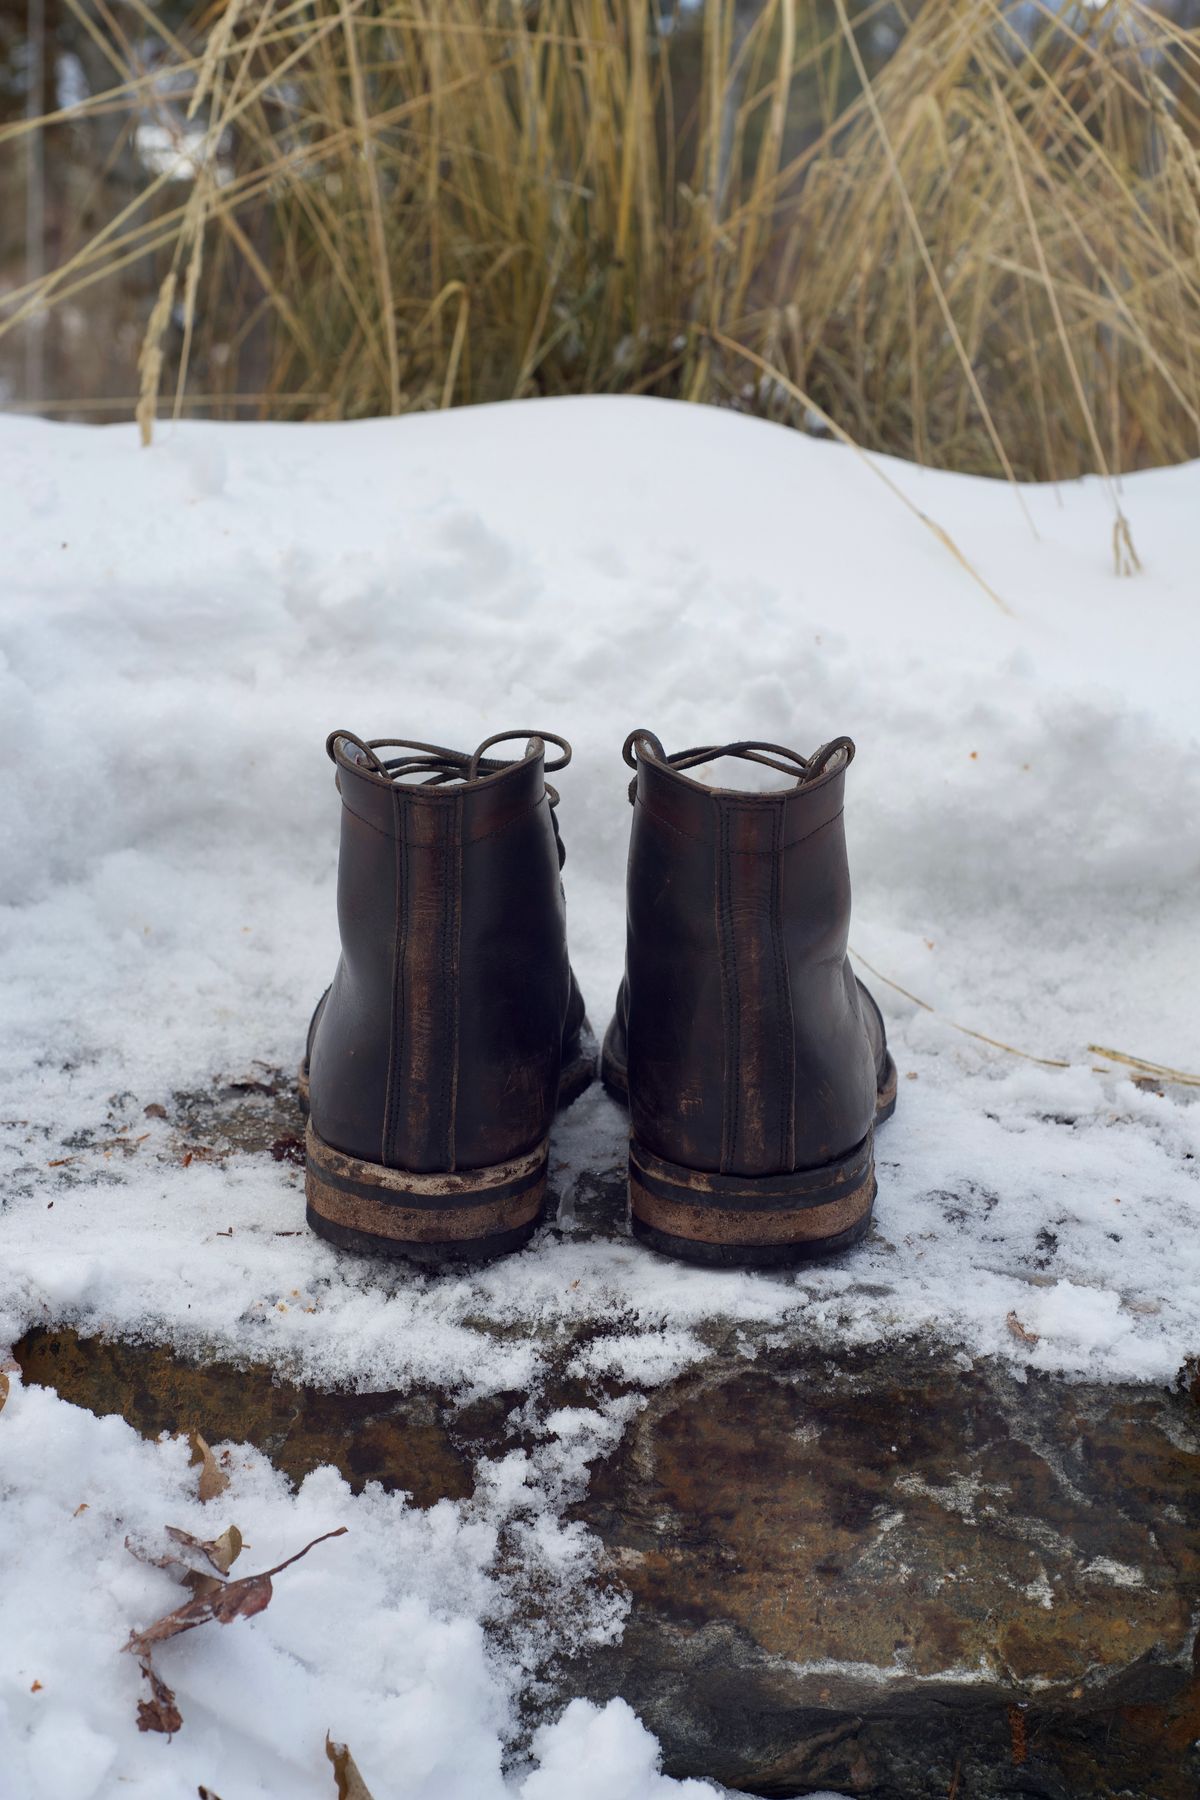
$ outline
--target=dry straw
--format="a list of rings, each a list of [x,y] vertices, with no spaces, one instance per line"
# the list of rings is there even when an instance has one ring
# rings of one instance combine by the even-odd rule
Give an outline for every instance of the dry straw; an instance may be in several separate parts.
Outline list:
[[[906,10],[879,0],[767,0],[757,9],[709,0],[698,15],[629,0],[216,0],[176,36],[139,0],[140,44],[156,37],[154,70],[107,10],[79,16],[106,50],[114,86],[85,107],[202,132],[193,184],[160,172],[45,278],[5,297],[0,333],[133,267],[182,280],[186,320],[164,318],[163,287],[148,323],[137,405],[146,431],[169,371],[176,409],[347,418],[531,394],[607,391],[660,393],[743,408],[796,424],[825,416],[855,444],[957,469],[1052,480],[1094,470],[1108,483],[1118,567],[1136,565],[1117,485],[1124,470],[1194,456],[1200,448],[1200,184],[1196,149],[1200,38],[1148,4],[933,0]]]

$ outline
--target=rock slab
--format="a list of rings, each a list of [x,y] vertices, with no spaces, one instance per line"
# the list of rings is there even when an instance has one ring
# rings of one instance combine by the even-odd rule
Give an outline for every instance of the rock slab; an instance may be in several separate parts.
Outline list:
[[[623,1639],[560,1670],[561,1692],[625,1696],[661,1739],[669,1773],[709,1775],[748,1793],[784,1797],[829,1788],[877,1799],[1116,1795],[1192,1800],[1200,1788],[1200,1680],[1195,1625],[1200,1612],[1200,1409],[1190,1392],[1072,1384],[1032,1374],[1025,1380],[924,1343],[822,1354],[732,1336],[705,1361],[652,1393],[573,1511],[605,1544],[612,1577],[630,1592],[630,1611]],[[409,1490],[418,1506],[471,1493],[475,1461],[524,1446],[528,1417],[515,1394],[464,1407],[438,1392],[327,1394],[281,1382],[267,1370],[185,1362],[165,1350],[37,1329],[16,1347],[24,1375],[97,1412],[120,1412],[143,1432],[193,1429],[254,1442],[294,1479],[329,1461],[358,1489],[371,1479]],[[580,1404],[579,1383],[564,1379],[539,1396],[544,1406]]]

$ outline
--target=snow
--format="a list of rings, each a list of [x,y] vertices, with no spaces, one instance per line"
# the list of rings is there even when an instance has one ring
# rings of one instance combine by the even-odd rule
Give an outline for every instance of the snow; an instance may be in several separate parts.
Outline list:
[[[887,465],[887,475],[942,527],[1011,610],[1007,615],[854,453],[737,416],[652,402],[597,398],[339,426],[181,425],[143,453],[132,433],[0,418],[0,539],[7,547],[0,699],[7,788],[2,844],[6,1256],[0,1336],[42,1316],[288,1361],[310,1376],[369,1385],[435,1378],[497,1387],[532,1378],[537,1346],[510,1335],[480,1363],[477,1320],[563,1319],[616,1304],[631,1328],[619,1350],[652,1381],[695,1354],[695,1327],[711,1316],[871,1338],[931,1327],[970,1350],[1079,1374],[1166,1380],[1197,1341],[1196,1090],[1145,1092],[1086,1048],[1100,1042],[1185,1070],[1200,1067],[1196,1005],[1200,784],[1193,691],[1200,641],[1190,575],[1200,464],[1131,478],[1123,496],[1145,573],[1117,579],[1103,485],[1025,491],[1036,539],[1005,485]],[[651,725],[670,747],[753,734],[808,748],[845,730],[859,743],[847,790],[858,952],[938,1012],[933,1015],[876,980],[903,1075],[898,1116],[881,1136],[878,1232],[853,1258],[795,1276],[702,1274],[578,1232],[546,1236],[533,1253],[464,1279],[365,1274],[312,1239],[274,1237],[300,1222],[296,1176],[258,1157],[182,1168],[145,1105],[262,1061],[290,1068],[335,958],[336,801],[323,738],[335,725],[466,745],[508,725],[560,728],[575,742],[575,764],[560,778],[572,955],[600,1030],[621,970],[627,802],[619,746],[631,725]],[[568,1220],[577,1172],[620,1167],[623,1117],[596,1091],[562,1121],[556,1148]],[[150,1131],[137,1157],[79,1151],[78,1132],[109,1138]],[[1046,1068],[965,1037],[948,1020],[1070,1067]],[[1036,1347],[1005,1325],[1036,1312]]]
[[[873,1343],[916,1332],[953,1353],[1097,1379],[1167,1382],[1200,1341],[1199,1089],[1139,1087],[1096,1043],[1196,1073],[1200,779],[1194,691],[1200,644],[1193,575],[1200,464],[1129,478],[1120,496],[1144,570],[1125,580],[1113,573],[1111,501],[1100,481],[1023,491],[1030,524],[1005,485],[879,462],[747,418],[649,401],[589,398],[345,425],[178,425],[141,451],[134,433],[0,417],[0,993],[0,1346],[45,1320],[274,1363],[313,1380],[368,1389],[434,1381],[467,1394],[539,1389],[551,1357],[576,1338],[574,1373],[651,1387],[701,1357],[714,1320],[751,1355],[773,1336]],[[675,1266],[579,1222],[598,1175],[619,1179],[626,1122],[597,1088],[560,1120],[552,1152],[563,1209],[524,1255],[443,1277],[349,1260],[302,1233],[298,1170],[246,1153],[183,1167],[173,1126],[144,1107],[297,1058],[310,1008],[333,971],[337,803],[323,739],[333,727],[470,747],[495,730],[546,726],[571,738],[576,758],[559,785],[572,958],[599,1030],[621,973],[628,775],[618,751],[632,726],[651,727],[669,748],[755,735],[807,750],[845,731],[859,746],[846,788],[857,952],[934,1012],[863,971],[883,1007],[901,1075],[899,1110],[880,1136],[877,1227],[850,1257],[790,1275],[711,1273]],[[24,1584],[7,1611],[26,1622],[6,1651],[0,1769],[23,1768],[21,1793],[195,1792],[327,1793],[326,1723],[386,1795],[548,1794],[559,1770],[593,1757],[607,1795],[658,1796],[653,1744],[627,1710],[574,1707],[535,1742],[535,1765],[502,1775],[516,1695],[556,1653],[550,1624],[535,1643],[506,1639],[490,1559],[502,1530],[555,1569],[578,1636],[620,1629],[596,1597],[589,1545],[560,1523],[564,1497],[619,1436],[626,1414],[553,1415],[538,1463],[482,1470],[477,1514],[347,1491],[325,1470],[295,1494],[241,1446],[231,1504],[261,1567],[339,1520],[353,1529],[284,1575],[266,1615],[172,1648],[187,1726],[168,1748],[132,1728],[137,1668],[111,1650],[162,1599],[167,1577],[131,1563],[123,1535],[196,1522],[180,1453],[18,1386],[0,1419],[6,1533]],[[370,1687],[337,1670],[347,1642],[389,1642],[399,1663]],[[66,1615],[35,1602],[47,1582],[59,1608],[84,1608],[76,1646],[61,1649]],[[1067,1066],[1054,1068],[986,1045],[958,1025]],[[60,1679],[29,1696],[55,1642]],[[84,1475],[95,1502],[66,1531]],[[926,521],[949,533],[979,582]]]
[[[607,1800],[716,1800],[713,1784],[662,1778],[654,1741],[623,1701],[600,1708],[578,1700],[534,1739],[532,1769],[504,1777],[500,1741],[518,1692],[533,1672],[518,1641],[502,1656],[489,1647],[488,1632],[504,1641],[518,1602],[493,1570],[499,1549],[514,1551],[546,1590],[540,1658],[619,1630],[620,1605],[581,1579],[594,1570],[595,1553],[580,1531],[558,1523],[539,1489],[511,1473],[471,1501],[417,1510],[375,1486],[356,1499],[333,1469],[318,1469],[295,1492],[259,1453],[240,1445],[232,1454],[229,1490],[202,1506],[184,1439],[147,1444],[118,1417],[99,1419],[44,1390],[15,1384],[0,1421],[2,1436],[0,1570],[6,1622],[0,1676],[0,1794],[7,1800],[87,1800],[110,1793],[161,1800],[194,1796],[201,1784],[219,1794],[330,1800],[334,1782],[323,1752],[325,1733],[347,1744],[377,1800],[529,1800],[605,1793]],[[180,1603],[181,1591],[168,1574],[134,1559],[124,1540],[161,1555],[168,1523],[209,1539],[233,1520],[248,1543],[232,1574],[268,1568],[341,1523],[348,1531],[276,1577],[272,1604],[254,1620],[206,1625],[158,1650],[155,1665],[174,1690],[185,1724],[171,1740],[135,1729],[137,1702],[147,1691],[134,1658],[117,1653],[134,1625],[142,1628]],[[554,1787],[558,1771],[580,1768],[579,1787]]]

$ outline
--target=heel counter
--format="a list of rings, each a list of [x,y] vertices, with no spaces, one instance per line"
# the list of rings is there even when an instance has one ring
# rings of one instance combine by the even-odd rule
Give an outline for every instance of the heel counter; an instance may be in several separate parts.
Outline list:
[[[461,964],[461,803],[451,791],[432,804],[404,807],[396,800],[396,872],[388,1065],[381,1158],[387,1166],[421,1172],[453,1170],[457,1166],[455,1140]]]
[[[721,974],[725,1053],[721,1173],[751,1176],[767,1175],[792,1169],[794,1158],[795,1043],[786,942],[783,926],[784,812],[780,803],[713,794],[716,829],[714,881]]]

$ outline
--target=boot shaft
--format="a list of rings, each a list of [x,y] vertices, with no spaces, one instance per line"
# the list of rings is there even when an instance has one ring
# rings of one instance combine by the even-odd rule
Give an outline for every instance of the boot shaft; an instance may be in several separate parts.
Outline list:
[[[335,978],[315,1024],[309,1061],[313,1127],[325,1143],[353,1157],[413,1172],[443,1172],[486,1167],[519,1155],[544,1139],[556,1103],[563,1032],[574,995],[567,958],[559,848],[546,785],[543,741],[531,738],[524,757],[509,763],[419,745],[383,762],[388,747],[337,734],[329,742],[342,801],[337,907],[342,951]]]
[[[843,739],[807,760],[763,746],[733,745],[667,757],[653,735],[639,732],[631,741],[636,748],[635,806],[629,859],[626,1024],[628,1081],[634,1137],[650,1152],[691,1169],[754,1177],[822,1166],[862,1141],[875,1115],[877,1072],[847,954],[850,888],[842,815],[844,779],[854,749]],[[746,755],[796,774],[797,785],[785,791],[752,793],[714,788],[686,774],[686,769],[723,754]]]

